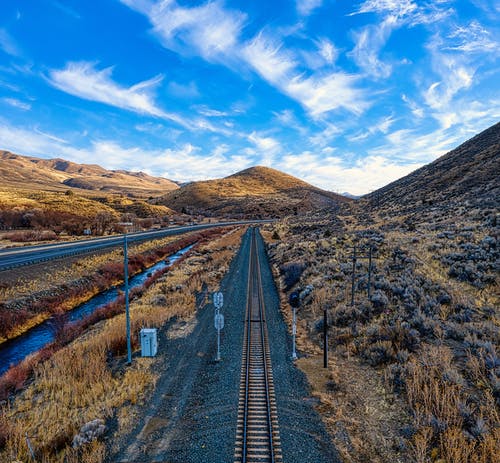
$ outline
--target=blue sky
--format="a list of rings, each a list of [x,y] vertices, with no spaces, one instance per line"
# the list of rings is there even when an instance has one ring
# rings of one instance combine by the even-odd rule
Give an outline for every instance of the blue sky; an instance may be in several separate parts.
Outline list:
[[[0,2],[0,148],[38,157],[60,157],[82,163],[97,163],[107,168],[137,170],[181,181],[222,177],[253,165],[267,165],[299,177],[325,189],[362,194],[382,186],[431,161],[500,119],[499,71],[500,1],[483,0],[460,1],[368,0],[362,1],[332,0],[213,1],[151,0],[11,0]]]

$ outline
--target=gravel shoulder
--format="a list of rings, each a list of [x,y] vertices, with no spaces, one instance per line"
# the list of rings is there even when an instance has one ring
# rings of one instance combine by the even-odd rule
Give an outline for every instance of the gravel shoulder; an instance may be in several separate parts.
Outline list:
[[[129,435],[117,437],[109,443],[110,462],[223,463],[233,461],[246,298],[250,238],[248,232],[243,236],[242,244],[221,284],[224,295],[224,308],[225,325],[221,337],[221,361],[216,363],[216,332],[213,325],[214,307],[210,304],[200,307],[192,321],[169,324],[160,334],[160,354],[157,360],[157,372],[160,376],[150,397],[137,415],[137,424]],[[305,377],[291,362],[291,343],[279,309],[279,300],[262,242],[259,238],[259,247],[266,304],[266,310],[281,438],[284,461],[288,463],[334,463],[340,460],[318,414],[314,411]],[[179,329],[187,333],[179,338]]]

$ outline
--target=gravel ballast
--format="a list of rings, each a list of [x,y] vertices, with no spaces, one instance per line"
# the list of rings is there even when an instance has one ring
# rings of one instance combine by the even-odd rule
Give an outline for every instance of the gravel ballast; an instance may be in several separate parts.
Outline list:
[[[239,391],[249,258],[250,236],[248,232],[243,237],[242,244],[221,284],[220,290],[224,293],[224,306],[221,311],[225,318],[225,326],[221,333],[221,362],[216,362],[216,331],[213,324],[214,308],[210,303],[197,311],[195,329],[184,338],[162,340],[161,348],[168,354],[160,372],[161,376],[132,433],[117,443],[120,448],[109,460],[114,462],[233,463]],[[283,456],[284,463],[334,463],[340,461],[320,418],[310,404],[307,383],[302,373],[291,362],[291,342],[279,309],[279,297],[274,283],[262,240],[259,235],[258,241],[266,306],[266,312]]]

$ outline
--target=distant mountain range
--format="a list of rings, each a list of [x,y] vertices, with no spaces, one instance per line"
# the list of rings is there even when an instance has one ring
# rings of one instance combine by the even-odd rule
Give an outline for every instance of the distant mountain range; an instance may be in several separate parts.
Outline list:
[[[50,190],[63,190],[69,187],[85,190],[115,193],[123,193],[144,196],[161,194],[167,190],[180,188],[175,182],[162,178],[150,176],[142,172],[130,172],[122,170],[107,170],[97,165],[78,164],[61,159],[42,159],[14,154],[7,151],[0,151],[0,181],[2,185],[19,188]]]
[[[276,217],[307,212],[311,210],[334,209],[343,204],[353,204],[356,197],[348,194],[341,195],[320,189],[292,176],[268,167],[253,167],[221,179],[192,182],[180,185],[173,181],[144,174],[119,170],[107,170],[97,165],[78,164],[61,159],[41,159],[0,151],[0,208],[20,207],[28,209],[38,203],[45,209],[56,207],[57,199],[54,195],[71,192],[86,201],[99,202],[101,210],[105,207],[118,213],[133,212],[140,216],[180,213],[233,217]],[[498,208],[500,195],[500,122],[435,161],[400,179],[361,198],[358,204],[391,215],[414,214],[432,208],[458,207],[466,205],[481,208]],[[33,196],[36,191],[50,192],[50,197]],[[118,196],[133,198],[128,203]],[[2,191],[9,193],[1,196]],[[92,208],[87,208],[89,215]],[[70,203],[66,197],[68,208]]]

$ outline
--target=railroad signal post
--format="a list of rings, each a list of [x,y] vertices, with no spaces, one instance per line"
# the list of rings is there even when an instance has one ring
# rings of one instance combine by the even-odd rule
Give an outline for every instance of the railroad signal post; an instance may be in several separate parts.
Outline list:
[[[222,328],[223,330],[224,324],[224,316],[220,312],[220,310],[223,306],[223,293],[219,291],[213,293],[213,301],[215,308],[214,325],[217,331],[217,352],[216,361],[221,361],[220,350],[220,332]]]

